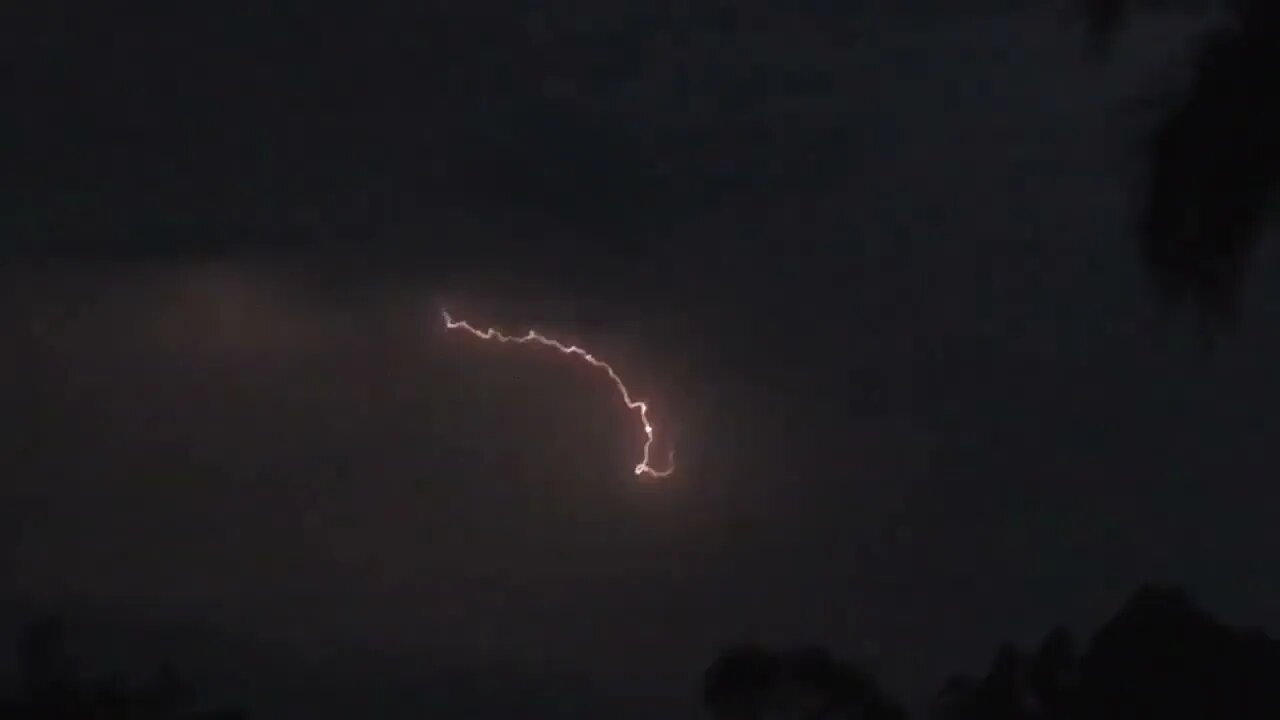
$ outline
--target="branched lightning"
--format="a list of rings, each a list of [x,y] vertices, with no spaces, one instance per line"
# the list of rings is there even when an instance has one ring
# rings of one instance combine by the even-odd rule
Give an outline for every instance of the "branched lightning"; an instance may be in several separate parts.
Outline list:
[[[652,478],[664,478],[674,473],[674,450],[669,454],[667,466],[660,470],[651,465],[651,450],[655,437],[655,430],[648,417],[648,406],[645,401],[633,399],[627,387],[612,367],[583,348],[573,345],[567,345],[532,330],[521,336],[507,335],[493,328],[481,330],[464,321],[454,320],[446,309],[441,311],[447,330],[465,330],[477,338],[505,343],[536,344],[552,348],[562,353],[578,357],[595,367],[604,370],[613,382],[627,407],[637,413],[641,421],[646,439],[641,460],[634,468],[636,476],[645,475]]]

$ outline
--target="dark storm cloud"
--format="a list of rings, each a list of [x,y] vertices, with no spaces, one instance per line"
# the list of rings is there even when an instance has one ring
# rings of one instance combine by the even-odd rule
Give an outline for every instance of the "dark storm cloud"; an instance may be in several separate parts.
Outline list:
[[[544,664],[618,691],[635,683],[675,696],[694,693],[697,665],[667,659],[710,655],[725,634],[785,635],[784,595],[748,584],[726,605],[720,590],[746,576],[791,577],[789,554],[813,552],[817,544],[879,532],[873,518],[896,506],[897,481],[863,491],[866,521],[841,529],[849,513],[820,522],[820,532],[799,537],[785,528],[815,521],[805,498],[822,503],[822,489],[779,495],[767,478],[810,474],[820,457],[762,462],[740,452],[745,443],[775,448],[777,423],[767,419],[778,402],[727,379],[698,390],[670,377],[654,385],[657,417],[679,425],[686,441],[681,472],[668,486],[636,486],[629,473],[642,438],[605,379],[552,357],[515,355],[441,333],[433,292],[407,285],[335,286],[316,275],[245,261],[81,264],[9,272],[5,286],[6,401],[16,464],[4,488],[5,503],[23,519],[10,543],[4,583],[31,608],[152,608],[163,616],[205,618],[305,656],[325,648],[448,657],[464,668],[498,661],[529,674]],[[859,468],[886,481],[900,464],[895,444],[913,445],[917,430],[867,427],[857,448]],[[641,367],[646,354],[638,339],[616,331],[597,337],[623,367]],[[819,602],[817,610],[839,626],[846,611]],[[734,619],[714,629],[701,624],[706,612]],[[598,633],[625,616],[632,631]],[[429,672],[419,695],[432,694]],[[348,683],[351,694],[374,690]]]
[[[422,250],[415,241],[387,235],[422,207],[537,216],[633,236],[720,204],[771,202],[834,184],[852,171],[858,142],[853,122],[865,99],[843,82],[840,47],[857,37],[856,14],[830,9],[819,15],[764,1],[749,8],[664,6],[647,3],[610,3],[595,9],[504,4],[448,11],[396,2],[358,13],[331,5],[220,5],[215,15],[175,8],[116,23],[99,11],[57,3],[7,12],[7,57],[25,70],[9,134],[17,152],[12,168],[23,180],[6,213],[7,252],[30,254],[150,255],[221,252],[230,247],[352,247],[403,254]]]

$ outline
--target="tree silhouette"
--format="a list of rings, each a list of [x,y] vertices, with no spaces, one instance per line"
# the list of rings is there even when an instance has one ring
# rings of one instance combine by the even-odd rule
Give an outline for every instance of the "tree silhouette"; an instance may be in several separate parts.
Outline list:
[[[27,698],[37,700],[69,695],[78,684],[73,663],[66,650],[64,625],[57,618],[46,618],[29,624],[22,632],[18,647],[21,689]]]
[[[1063,720],[1073,715],[1074,696],[1079,686],[1079,659],[1074,639],[1068,629],[1057,627],[1047,635],[1035,653],[1029,670],[1028,685],[1035,707],[1039,709],[1042,716],[1051,720]]]
[[[1069,630],[1057,626],[1029,653],[1010,643],[1000,646],[984,677],[955,676],[948,680],[928,710],[933,720],[1201,720],[1208,718],[1258,720],[1280,718],[1280,642],[1260,631],[1222,624],[1200,608],[1180,588],[1146,584],[1133,593],[1116,615],[1095,632],[1081,655]],[[901,706],[886,695],[867,671],[835,659],[823,649],[811,648],[783,651],[751,646],[726,650],[711,665],[704,676],[704,705],[717,720],[763,720],[768,717],[801,720],[848,719],[900,720],[907,717]]]
[[[1050,633],[1029,659],[1009,645],[1002,647],[984,679],[953,678],[936,698],[930,714],[938,720],[1116,720],[1229,718],[1243,720],[1280,717],[1280,644],[1259,631],[1238,629],[1221,624],[1197,607],[1181,589],[1150,585],[1137,590],[1116,616],[1095,633],[1084,656],[1076,658],[1070,634],[1060,628]]]
[[[1146,194],[1137,231],[1142,257],[1163,300],[1176,304],[1189,303],[1217,325],[1233,322],[1247,264],[1266,228],[1271,202],[1280,183],[1280,95],[1275,79],[1280,76],[1280,4],[1271,0],[1228,0],[1229,21],[1203,36],[1196,51],[1190,86],[1183,98],[1164,109],[1147,149]],[[1079,0],[1096,50],[1107,51],[1137,5],[1156,9],[1173,4],[1167,0]]]
[[[1058,720],[1075,717],[1078,687],[1078,661],[1072,636],[1064,628],[1057,628],[1048,634],[1034,653],[1028,657],[1014,645],[1006,644],[998,650],[987,675],[980,680],[964,676],[954,676],[936,696],[931,710],[934,717],[944,720],[1029,720],[1034,719]]]
[[[824,649],[807,648],[778,652],[754,646],[726,650],[707,670],[704,681],[704,703],[714,716],[722,720],[759,720],[778,717],[811,720],[864,718],[868,720],[900,720],[907,717],[900,705],[884,693],[870,674],[855,666],[835,659]]]
[[[173,667],[167,663],[147,682],[131,686],[119,678],[82,679],[67,647],[63,622],[56,618],[47,618],[29,624],[23,631],[18,647],[20,679],[19,697],[11,701],[0,701],[0,718],[7,720],[95,720],[125,718],[132,720],[244,720],[247,716],[243,711],[222,709],[210,711],[199,708],[192,694]]]
[[[1135,593],[1117,616],[1099,630],[1081,664],[1086,704],[1106,709],[1106,718],[1134,718],[1138,717],[1189,718],[1220,717],[1241,720],[1280,717],[1280,644],[1259,631],[1234,628],[1219,623],[1193,603],[1186,593],[1175,588],[1148,586]]]

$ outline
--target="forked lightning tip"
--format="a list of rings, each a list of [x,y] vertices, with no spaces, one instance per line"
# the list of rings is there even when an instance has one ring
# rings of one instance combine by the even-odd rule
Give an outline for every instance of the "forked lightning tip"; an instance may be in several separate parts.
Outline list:
[[[674,449],[670,453],[667,469],[659,470],[649,465],[651,447],[654,441],[654,428],[647,417],[648,407],[644,401],[632,399],[628,389],[610,365],[598,359],[584,349],[575,345],[566,345],[554,339],[542,335],[531,329],[523,336],[508,336],[492,328],[482,331],[473,327],[465,321],[455,321],[445,308],[440,309],[447,329],[462,329],[480,339],[519,344],[535,343],[556,349],[562,353],[579,357],[591,365],[605,371],[614,383],[628,409],[638,412],[646,439],[643,450],[642,460],[635,467],[634,472],[636,476],[646,475],[655,479],[668,477],[675,472]]]

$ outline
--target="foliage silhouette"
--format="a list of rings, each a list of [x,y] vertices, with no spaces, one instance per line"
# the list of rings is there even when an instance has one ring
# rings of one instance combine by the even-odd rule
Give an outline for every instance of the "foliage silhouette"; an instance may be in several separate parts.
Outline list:
[[[0,701],[0,720],[99,720],[103,719],[156,720],[244,720],[249,716],[243,711],[226,709],[208,710],[200,709],[192,694],[173,667],[165,665],[146,683],[130,685],[116,678],[87,679],[82,677],[66,644],[64,626],[58,618],[47,618],[29,624],[24,630],[18,646],[20,682],[19,697],[10,701]]]
[[[1081,654],[1070,631],[1057,626],[1029,653],[1012,644],[1001,645],[984,677],[953,676],[933,699],[928,715],[935,720],[1166,720],[1217,718],[1249,720],[1280,717],[1280,642],[1257,630],[1236,628],[1221,623],[1196,606],[1182,589],[1147,584],[1132,594],[1117,614],[1094,634]],[[764,718],[897,720],[907,717],[901,705],[885,694],[866,670],[835,660],[822,649],[778,651],[752,646],[727,649],[709,666],[704,677],[704,705],[717,720],[760,720]]]
[[[1280,717],[1280,643],[1255,630],[1236,629],[1215,621],[1177,588],[1148,585],[1134,593],[1115,617],[1097,630],[1083,656],[1075,656],[1071,637],[1064,629],[1053,630],[1029,657],[1010,645],[1002,648],[987,675],[980,680],[956,676],[935,698],[931,715],[938,720],[1119,720],[1201,718],[1230,718],[1242,720]]]
[[[1246,268],[1260,237],[1265,234],[1280,176],[1280,97],[1275,80],[1280,74],[1280,4],[1270,0],[1227,0],[1228,21],[1202,37],[1196,50],[1190,86],[1182,98],[1165,108],[1147,147],[1146,194],[1137,230],[1141,254],[1162,299],[1173,304],[1189,303],[1217,326],[1233,324]],[[1167,0],[1080,0],[1094,49],[1106,54],[1137,4],[1154,10],[1173,4]]]
[[[853,665],[836,660],[821,648],[804,648],[782,652],[751,646],[732,649],[722,654],[707,671],[704,681],[704,701],[707,708],[720,720],[756,720],[781,716],[817,720],[824,718],[866,718],[870,720],[901,720],[907,716],[900,706],[883,692],[870,674]]]

